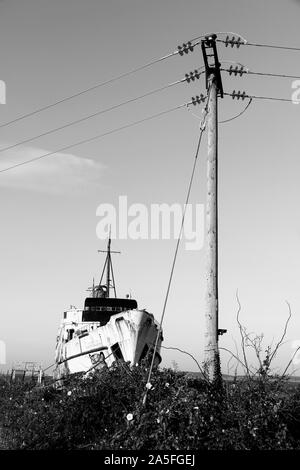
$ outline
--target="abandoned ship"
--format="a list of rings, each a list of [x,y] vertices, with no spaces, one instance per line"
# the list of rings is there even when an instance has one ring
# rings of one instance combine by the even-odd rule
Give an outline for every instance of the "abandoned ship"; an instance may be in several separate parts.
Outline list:
[[[116,361],[124,361],[134,365],[139,363],[145,358],[151,358],[157,338],[157,345],[154,362],[157,366],[161,362],[160,350],[163,337],[158,324],[153,315],[145,310],[138,309],[137,301],[131,298],[117,298],[111,256],[111,238],[109,237],[106,253],[106,258],[99,284],[90,287],[91,296],[86,298],[83,309],[72,307],[64,312],[58,334],[55,355],[55,362],[54,379],[59,380],[71,374],[82,372],[91,373],[95,370],[104,367],[109,367]],[[103,277],[106,273],[106,284],[102,284]]]

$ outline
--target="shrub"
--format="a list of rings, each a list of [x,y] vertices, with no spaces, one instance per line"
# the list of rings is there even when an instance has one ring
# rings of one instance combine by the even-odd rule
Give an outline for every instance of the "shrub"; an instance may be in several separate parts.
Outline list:
[[[9,449],[143,449],[160,450],[244,449],[255,450],[284,449],[299,449],[300,390],[291,388],[284,381],[262,375],[259,379],[247,378],[229,383],[224,386],[210,385],[199,379],[168,369],[153,371],[152,388],[148,391],[146,403],[142,404],[147,376],[146,365],[129,368],[125,363],[108,370],[104,370],[84,379],[81,374],[68,378],[61,390],[50,387],[39,387],[1,381],[0,421]]]

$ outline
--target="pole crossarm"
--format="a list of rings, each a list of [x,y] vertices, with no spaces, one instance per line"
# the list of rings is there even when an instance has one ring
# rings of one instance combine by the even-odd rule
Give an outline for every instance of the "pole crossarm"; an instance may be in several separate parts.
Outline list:
[[[217,35],[213,34],[209,36],[206,36],[204,40],[201,41],[201,45],[205,67],[206,73],[206,88],[209,89],[209,79],[210,75],[214,75],[216,80],[218,94],[219,92],[222,99],[223,97],[223,88],[221,76],[221,70],[220,72],[221,65],[218,58],[218,54],[216,45],[216,41]]]

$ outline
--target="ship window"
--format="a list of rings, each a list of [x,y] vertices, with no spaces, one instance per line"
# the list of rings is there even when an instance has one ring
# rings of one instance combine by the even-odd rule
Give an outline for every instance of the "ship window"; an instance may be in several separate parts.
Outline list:
[[[119,343],[115,343],[115,344],[111,346],[111,349],[113,354],[115,358],[115,359],[124,360],[122,352],[120,348]]]
[[[68,329],[68,341],[72,339],[74,334],[74,329],[70,329],[69,331]]]
[[[88,335],[88,331],[86,330],[82,330],[79,336],[79,338],[82,338]]]

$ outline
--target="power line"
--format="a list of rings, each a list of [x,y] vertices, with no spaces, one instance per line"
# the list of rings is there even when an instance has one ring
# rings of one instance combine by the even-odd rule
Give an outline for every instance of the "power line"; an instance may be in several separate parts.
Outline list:
[[[285,46],[275,45],[266,44],[252,43],[246,42],[248,43],[246,43],[242,45],[257,47],[271,48],[276,49],[287,50],[296,51],[300,51],[300,48],[294,47]]]
[[[64,151],[74,147],[80,145],[99,139],[106,136],[134,126],[139,124],[153,119],[167,114],[184,107],[188,106],[194,102],[189,102],[161,112],[128,124],[122,126],[101,134],[85,139],[73,144],[64,147],[33,158],[13,165],[9,167],[0,170],[0,173],[2,173],[13,169],[36,161],[47,157]]]
[[[242,93],[239,91],[237,92],[236,93],[234,89],[233,93],[224,93],[224,95],[239,99],[241,98],[242,100],[246,98],[266,100],[280,101],[285,102],[289,102],[294,103],[294,100],[285,98],[270,97],[266,96],[261,96],[249,95],[244,92]]]
[[[248,74],[253,75],[267,76],[283,78],[300,79],[300,76],[290,75],[282,74],[268,73],[256,72],[248,71]]]
[[[12,120],[2,124],[0,124],[0,128],[2,128],[34,115],[51,108],[57,105],[65,102],[91,91],[109,84],[136,73],[149,67],[160,62],[172,57],[180,53],[179,47],[184,53],[188,52],[184,46],[178,46],[177,50],[171,53],[128,71],[119,75],[90,87],[82,90],[67,97],[61,99],[48,105],[41,107],[35,110],[20,116]],[[188,50],[192,50],[190,47]]]
[[[109,84],[126,77],[151,66],[168,58],[178,53],[176,50],[175,52],[141,66],[119,75],[112,78],[106,81],[100,83],[93,86],[80,91],[74,94],[52,103],[20,116],[12,120],[2,124],[0,124],[0,128],[2,128],[36,114],[72,99],[79,96],[96,89]]]
[[[221,72],[222,71],[229,73],[229,75],[241,76],[245,74],[251,75],[264,76],[295,79],[300,79],[300,76],[283,74],[272,73],[262,72],[257,72],[251,71],[246,68],[243,67],[245,66],[237,67],[239,66],[233,67],[232,66],[227,69],[221,68]]]
[[[246,112],[249,107],[250,106],[252,102],[252,98],[250,98],[249,101],[243,110],[238,114],[231,118],[221,121],[220,120],[220,124],[226,123],[231,121],[239,117]]]
[[[281,98],[274,97],[260,96],[251,95],[253,96],[246,96],[249,98],[256,99],[267,100],[280,101],[285,102],[289,102],[293,103],[295,102],[291,99]]]
[[[225,40],[217,39],[217,42],[224,43],[227,48],[229,45],[232,47],[236,46],[238,48],[241,46],[248,46],[257,47],[270,48],[284,50],[296,51],[300,51],[300,48],[280,45],[268,44],[255,43],[247,42],[244,38],[242,41],[240,35],[236,40],[234,35],[231,39],[228,35]]]
[[[173,86],[183,82],[187,81],[187,78],[182,79],[164,86],[150,91],[141,95],[122,102],[105,109],[99,111],[89,115],[66,124],[58,127],[24,140],[15,144],[0,149],[0,153],[14,148],[37,139],[51,134],[58,131],[69,127],[76,124],[83,122],[92,118],[108,112],[119,108],[123,106],[134,102],[151,95],[162,91]]]
[[[230,118],[225,120],[219,121],[220,124],[226,123],[238,118],[239,117],[245,113],[251,104],[252,102],[252,98],[250,98],[247,104],[243,110],[236,115]],[[199,120],[201,120],[201,117],[193,113],[192,114],[193,116]],[[190,109],[188,106],[188,110],[190,111]],[[224,93],[225,95],[227,94],[225,93]],[[232,96],[231,94],[230,96]]]
[[[189,200],[193,182],[200,148],[202,137],[205,129],[206,119],[208,112],[208,105],[210,92],[209,88],[206,101],[205,114],[202,121],[200,125],[200,132],[199,136],[190,179],[187,192],[181,223],[180,229],[173,258],[171,270],[164,302],[160,321],[157,333],[151,362],[147,379],[147,385],[150,383],[152,372],[154,366],[155,354],[158,346],[158,342],[161,332],[167,304],[168,300],[173,277],[176,262],[180,243],[184,225],[185,220],[186,210]],[[148,389],[147,387],[143,399],[143,404],[147,403],[146,402]]]
[[[48,105],[46,105],[35,110],[20,116],[12,120],[2,124],[0,124],[0,128],[4,127],[24,119],[51,108],[57,105],[65,102],[86,93],[124,78],[143,70],[153,65],[179,54],[180,55],[188,54],[189,52],[193,52],[194,49],[199,43],[192,44],[194,40],[191,40],[178,47],[175,51],[152,61],[123,73],[112,78],[80,91],[69,96],[61,99]]]

